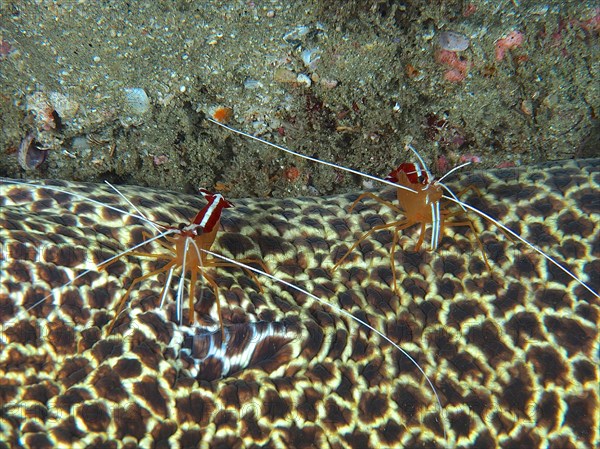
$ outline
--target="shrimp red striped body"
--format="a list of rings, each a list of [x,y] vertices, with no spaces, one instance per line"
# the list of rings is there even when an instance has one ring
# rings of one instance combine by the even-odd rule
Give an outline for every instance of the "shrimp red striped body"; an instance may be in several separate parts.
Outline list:
[[[448,209],[447,204],[439,205],[444,197],[443,191],[444,187],[455,199],[457,197],[441,182],[443,178],[439,180],[435,180],[427,169],[418,153],[410,147],[421,163],[402,163],[387,176],[386,180],[397,184],[396,193],[397,205],[385,200],[379,196],[369,192],[359,195],[349,209],[350,213],[358,203],[366,198],[372,199],[386,206],[404,218],[375,226],[361,236],[357,240],[336,262],[332,269],[333,272],[343,263],[357,246],[374,233],[382,230],[393,229],[393,237],[390,249],[390,262],[393,280],[394,290],[398,294],[396,269],[395,268],[395,255],[399,232],[416,225],[420,226],[419,237],[414,250],[419,251],[423,243],[427,225],[431,225],[431,237],[430,250],[435,251],[438,247],[445,227],[469,227],[475,237],[483,255],[486,266],[490,271],[490,266],[472,221],[466,217],[456,220],[451,219],[462,214],[464,210],[453,211]]]
[[[170,226],[163,226],[166,230],[154,237],[145,232],[142,233],[147,243],[154,241],[166,251],[158,253],[137,252],[132,249],[123,252],[98,267],[103,269],[126,255],[133,255],[166,262],[162,267],[134,279],[126,292],[118,302],[115,314],[107,332],[111,333],[121,312],[134,286],[144,280],[162,273],[166,273],[167,278],[161,293],[161,308],[164,303],[175,270],[181,267],[181,275],[177,291],[177,320],[181,323],[183,304],[183,292],[186,271],[190,273],[189,300],[189,325],[194,323],[194,308],[196,283],[200,275],[213,290],[222,337],[224,338],[224,331],[218,285],[213,276],[207,272],[207,268],[232,267],[241,265],[213,258],[206,252],[211,250],[217,234],[223,209],[233,207],[232,203],[227,200],[220,194],[216,194],[204,189],[198,190],[208,202],[196,215],[188,225],[183,223],[176,227]],[[255,259],[245,259],[238,261],[244,263],[254,263],[260,265],[264,270],[268,271],[263,262]],[[246,272],[261,286],[253,272],[244,268]]]
[[[429,172],[423,160],[416,150],[408,144],[408,148],[414,153],[420,164],[419,170],[411,173],[410,165],[414,165],[416,170],[417,164],[401,165],[395,170],[390,173],[390,177],[407,175],[408,185],[397,183],[389,179],[385,179],[348,167],[297,152],[248,133],[241,131],[207,117],[208,121],[237,134],[271,147],[288,154],[358,176],[368,180],[390,185],[397,189],[397,197],[414,204],[415,215],[406,219],[375,227],[363,235],[332,268],[335,269],[360,242],[377,230],[395,227],[394,239],[391,252],[394,253],[398,232],[417,223],[421,224],[421,234],[417,248],[423,243],[425,224],[432,223],[432,249],[436,249],[439,243],[439,239],[444,227],[455,227],[466,226],[470,228],[476,238],[487,268],[490,272],[489,263],[481,242],[477,235],[473,221],[466,217],[461,221],[446,221],[450,218],[468,211],[476,214],[487,222],[492,224],[508,238],[524,245],[529,249],[541,256],[553,266],[576,282],[595,297],[600,297],[597,290],[560,262],[489,214],[469,204],[459,200],[457,196],[442,183],[443,179],[460,168],[469,165],[470,161],[460,165],[447,172],[441,179],[428,182],[434,179]],[[403,210],[378,196],[368,192],[361,195],[350,208],[351,211],[359,200],[369,197],[389,207],[394,211],[399,213]],[[448,195],[441,194],[441,199],[458,205],[463,210],[453,211],[440,208],[439,201],[432,200],[441,192],[441,187],[447,191]],[[428,215],[424,215],[419,219],[420,212],[417,206],[431,210],[431,220]],[[472,190],[479,193],[478,189],[471,185],[463,189],[459,194]],[[391,265],[394,272],[394,261],[392,256]],[[430,193],[437,188],[438,193]],[[412,193],[416,197],[411,197],[408,193]],[[409,224],[409,218],[414,219]],[[412,184],[414,189],[408,186]]]

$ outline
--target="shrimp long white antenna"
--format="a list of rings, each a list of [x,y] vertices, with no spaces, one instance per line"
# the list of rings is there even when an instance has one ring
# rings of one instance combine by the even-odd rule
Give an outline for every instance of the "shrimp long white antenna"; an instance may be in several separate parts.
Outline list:
[[[142,215],[137,215],[94,199],[87,196],[66,190],[50,185],[46,185],[33,183],[24,181],[14,180],[6,178],[0,178],[0,184],[4,183],[9,184],[18,185],[42,189],[54,192],[66,194],[74,198],[88,202],[92,204],[98,205],[119,213],[139,220],[147,224],[158,225]]]
[[[431,246],[434,250],[438,248],[440,238],[441,224],[441,213],[440,208],[439,201],[435,201],[431,203],[432,217],[432,227]]]
[[[574,274],[540,249],[523,238],[518,234],[491,216],[466,203],[444,196],[445,199],[455,202],[483,217],[527,246],[539,254],[577,282],[595,296],[600,298],[600,295]]]
[[[159,305],[159,308],[163,308],[166,298],[168,294],[168,287],[170,286],[172,279],[175,266],[172,266],[169,270],[167,274],[167,277],[165,281],[165,286],[162,293]],[[178,314],[179,310],[177,310]]]
[[[203,260],[200,253],[200,249],[194,240],[192,238],[191,243],[193,248],[196,253],[198,262],[200,266],[201,272],[203,269],[204,271]],[[198,301],[199,304],[202,303],[204,296],[204,289],[201,289],[200,293],[200,297]],[[215,301],[217,300],[215,297]],[[194,299],[196,298],[191,298]]]
[[[469,165],[471,165],[471,162],[466,162],[454,167],[437,180],[433,181],[438,184],[443,185],[441,182],[442,181],[449,176],[455,172]]]
[[[185,240],[182,259],[182,271],[177,291],[176,302],[177,318],[180,325],[182,325],[183,317],[182,319],[183,301],[183,293],[185,277],[187,253],[189,249],[189,243],[191,239],[186,236]]]
[[[586,283],[554,259],[510,229],[489,215],[459,200],[454,194],[450,193],[451,196],[443,195],[442,198],[454,202],[464,209],[468,209],[491,222],[539,254],[574,280],[595,296],[600,297],[598,293]],[[342,170],[397,188],[410,191],[416,193],[414,190],[390,181],[349,168],[301,154],[247,133],[228,126],[206,116],[207,120],[236,134],[241,135],[293,155],[315,162]],[[409,145],[418,158],[427,170],[423,160],[416,150]]]
[[[160,232],[160,230],[158,226],[153,222],[146,217],[140,209],[136,206],[124,195],[114,186],[106,180],[104,182],[112,189],[124,200],[142,217],[144,217],[151,226],[158,232]]]
[[[175,230],[168,230],[164,232],[140,243],[109,258],[98,264],[93,268],[87,269],[75,277],[59,287],[52,288],[52,292],[25,309],[25,312],[28,312],[40,305],[54,294],[54,290],[65,288],[84,276],[94,271],[97,271],[100,266],[108,264],[117,259],[151,242],[164,237],[177,231]]]
[[[201,249],[201,251],[214,257],[266,277],[274,281],[299,292],[330,308],[334,311],[351,319],[375,333],[394,347],[400,352],[415,366],[425,379],[434,395],[438,406],[440,423],[444,436],[446,440],[446,432],[443,419],[443,410],[440,398],[434,385],[423,369],[411,355],[383,333],[363,320],[355,316],[346,310],[335,305],[317,296],[298,286],[259,269],[227,257],[209,250]]]
[[[299,153],[284,147],[265,140],[248,133],[235,129],[208,117],[205,119],[234,133],[262,143],[287,153],[301,158],[337,169],[379,182],[415,193],[415,191],[405,186],[399,186],[393,182],[376,177],[351,168],[346,167],[330,162],[325,161]]]
[[[434,181],[435,183],[440,185],[448,192],[450,196],[456,200],[463,211],[467,211],[464,207],[460,202],[458,198],[450,188],[445,185],[442,181],[449,176],[462,168],[467,166],[471,164],[471,162],[466,162],[453,168],[446,173],[439,179]]]
[[[425,172],[429,179],[433,179],[433,177],[427,166],[422,158],[415,148],[411,145],[407,143],[406,148],[410,149],[417,158],[421,164],[421,167]]]

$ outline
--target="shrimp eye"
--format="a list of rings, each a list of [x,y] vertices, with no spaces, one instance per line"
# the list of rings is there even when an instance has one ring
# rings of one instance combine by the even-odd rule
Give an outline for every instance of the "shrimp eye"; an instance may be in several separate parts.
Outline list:
[[[185,223],[179,223],[179,225],[177,227],[179,231],[183,231],[186,225]]]
[[[418,178],[419,183],[424,184],[427,182],[427,178],[428,179],[426,174],[420,174]]]

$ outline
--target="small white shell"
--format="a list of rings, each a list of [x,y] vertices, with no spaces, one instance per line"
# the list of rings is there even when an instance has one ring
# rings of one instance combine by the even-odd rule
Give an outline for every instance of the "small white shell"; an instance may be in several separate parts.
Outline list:
[[[296,79],[297,83],[302,85],[303,84],[309,87],[312,85],[312,81],[311,81],[310,77],[305,74],[301,73],[302,74],[298,74]]]
[[[306,26],[297,26],[292,30],[284,34],[283,39],[285,42],[290,43],[301,39],[310,31],[310,27]]]
[[[40,149],[38,143],[35,141],[33,133],[29,133],[21,142],[17,152],[17,159],[20,166],[25,170],[29,171],[37,169],[45,160],[48,152]]]
[[[125,102],[127,107],[130,112],[136,115],[142,115],[147,112],[150,108],[150,100],[143,88],[124,88],[125,96]]]
[[[56,129],[56,123],[54,115],[53,116],[54,109],[50,102],[46,93],[37,91],[27,97],[27,103],[26,107],[27,111],[33,113],[35,124],[38,129],[46,131]]]
[[[438,35],[438,42],[441,48],[445,50],[452,51],[462,51],[466,50],[469,46],[469,38],[466,36],[460,33],[452,31],[444,31]]]
[[[244,82],[243,84],[245,89],[251,90],[256,89],[263,87],[262,83],[259,81],[251,78],[247,78]]]
[[[69,98],[68,96],[58,92],[53,91],[48,94],[48,98],[53,108],[59,116],[62,122],[68,121],[73,119],[79,109],[79,103]]]
[[[320,78],[318,82],[323,87],[327,89],[332,89],[336,87],[339,83],[338,80],[327,78]]]
[[[306,67],[312,70],[314,70],[317,64],[321,57],[320,54],[320,49],[317,47],[312,49],[306,49],[301,52],[301,57]]]

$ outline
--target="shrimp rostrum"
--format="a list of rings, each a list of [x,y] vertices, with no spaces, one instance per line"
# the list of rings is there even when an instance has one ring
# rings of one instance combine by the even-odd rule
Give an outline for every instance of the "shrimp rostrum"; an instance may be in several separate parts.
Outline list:
[[[456,218],[463,214],[464,209],[450,210],[440,205],[441,201],[444,197],[444,188],[453,198],[457,197],[442,182],[443,178],[435,180],[414,148],[409,147],[415,154],[420,162],[414,163],[402,163],[388,175],[385,179],[397,185],[396,192],[397,205],[370,192],[359,195],[350,208],[349,213],[353,210],[359,202],[366,198],[374,200],[386,206],[403,218],[375,226],[363,234],[337,261],[333,267],[332,271],[338,268],[360,244],[376,232],[389,229],[393,230],[393,236],[390,251],[390,260],[394,289],[397,294],[397,281],[395,266],[395,255],[400,231],[418,225],[420,227],[418,240],[413,251],[419,251],[423,244],[426,234],[428,224],[431,228],[430,249],[434,252],[438,247],[445,228],[452,227],[468,227],[472,232],[482,253],[487,268],[490,269],[489,263],[484,251],[483,246],[472,221],[466,217]],[[446,176],[465,165],[452,169]],[[472,188],[466,188],[463,192]]]
[[[240,262],[260,266],[264,271],[268,271],[263,262],[257,259],[242,259],[235,263],[217,258],[206,252],[212,248],[218,233],[223,209],[233,207],[232,203],[227,200],[220,194],[214,194],[204,189],[199,190],[207,202],[189,223],[182,223],[176,226],[163,225],[148,218],[115,187],[107,182],[108,186],[124,199],[135,212],[132,213],[90,197],[54,186],[43,186],[33,183],[2,179],[6,183],[40,189],[70,196],[90,205],[97,205],[123,216],[127,216],[152,228],[153,232],[146,228],[141,231],[141,240],[132,246],[110,257],[94,263],[93,267],[80,272],[59,288],[76,285],[80,279],[95,271],[106,271],[111,265],[127,256],[132,256],[155,261],[158,267],[133,279],[117,303],[115,313],[107,329],[107,335],[112,332],[134,288],[147,279],[162,274],[167,275],[160,295],[160,307],[162,308],[170,292],[174,277],[180,276],[176,289],[176,322],[183,325],[183,313],[185,280],[189,278],[188,300],[189,304],[189,325],[195,322],[196,289],[199,278],[207,283],[213,293],[222,337],[224,332],[218,283],[210,269],[219,268],[241,267]],[[27,307],[25,313],[43,304],[52,297],[50,293]],[[262,286],[253,271],[245,270],[262,292]],[[155,249],[147,249],[153,245]],[[202,295],[199,302],[203,301]]]
[[[384,179],[362,172],[358,170],[297,152],[236,129],[211,119],[206,119],[218,126],[291,155],[340,170],[380,183],[390,185],[395,188],[397,203],[369,192],[361,193],[349,209],[353,210],[359,202],[366,198],[376,201],[392,210],[399,218],[394,221],[374,226],[358,238],[356,242],[339,257],[339,248],[334,255],[334,265],[330,271],[335,270],[347,260],[350,255],[359,245],[373,234],[382,230],[393,230],[393,237],[390,249],[390,260],[395,293],[399,292],[396,273],[394,256],[398,245],[400,231],[419,225],[420,229],[419,237],[414,249],[419,252],[427,233],[427,228],[431,229],[430,249],[434,251],[438,249],[445,229],[452,227],[467,227],[481,251],[486,268],[491,272],[490,264],[474,222],[466,214],[473,213],[484,221],[493,225],[509,239],[522,245],[536,253],[564,274],[575,281],[595,297],[599,296],[597,291],[562,263],[554,258],[491,215],[457,198],[471,189],[481,196],[478,189],[472,185],[454,194],[443,182],[448,176],[469,163],[462,164],[454,168],[439,179],[434,178],[421,157],[415,149],[408,145],[408,149],[413,152],[418,162],[401,164]],[[453,203],[459,207],[450,208]]]
[[[190,326],[194,321],[194,309],[196,285],[199,277],[203,278],[213,291],[220,327],[223,335],[224,331],[219,293],[219,287],[213,275],[207,271],[211,268],[237,267],[241,264],[221,260],[210,256],[207,251],[211,249],[219,229],[222,209],[234,207],[232,203],[227,200],[220,194],[215,194],[203,189],[199,190],[207,201],[206,205],[200,210],[189,224],[183,223],[177,226],[167,226],[165,231],[160,232],[155,237],[146,232],[142,233],[145,240],[139,245],[123,252],[105,262],[98,267],[102,270],[126,255],[130,255],[165,262],[160,268],[156,269],[134,279],[117,304],[115,315],[108,329],[108,333],[111,333],[135,285],[149,278],[166,272],[166,279],[160,297],[160,308],[164,304],[175,272],[181,270],[180,277],[176,292],[176,318],[181,325],[182,321],[184,283],[188,272],[189,276],[188,308]],[[163,251],[155,253],[143,252],[135,250],[140,246],[154,241]],[[256,259],[243,259],[237,262],[257,264],[268,271],[263,262]],[[255,274],[249,270],[245,270],[261,289],[262,287]]]

